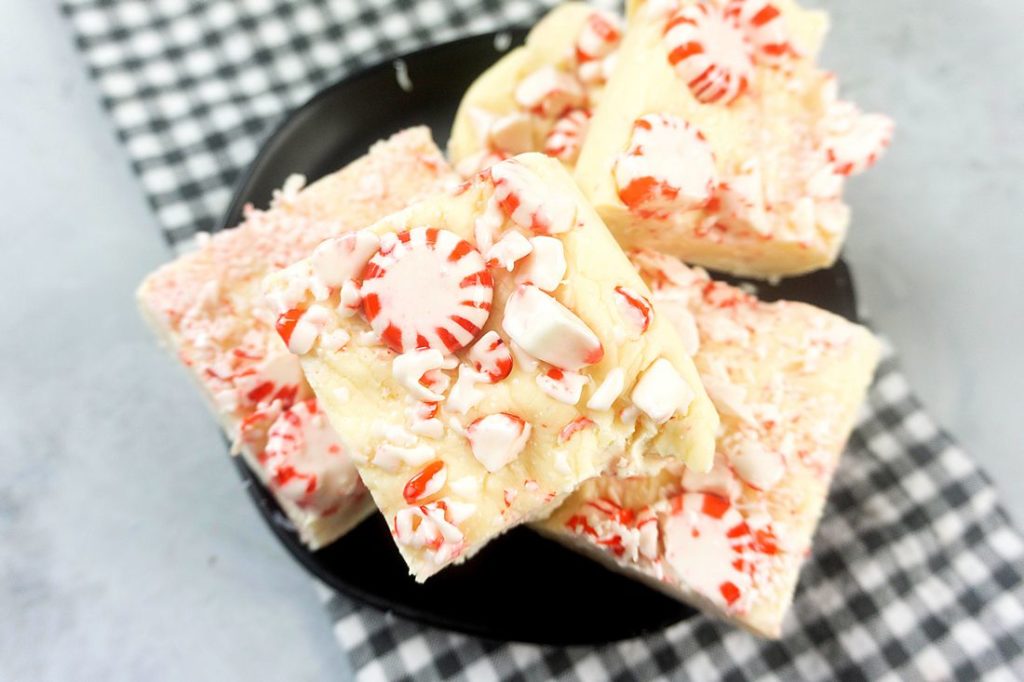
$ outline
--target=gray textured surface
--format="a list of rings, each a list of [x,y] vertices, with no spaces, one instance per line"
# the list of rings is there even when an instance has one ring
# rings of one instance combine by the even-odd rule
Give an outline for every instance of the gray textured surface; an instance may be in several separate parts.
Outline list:
[[[308,581],[274,541],[240,491],[213,424],[181,372],[158,351],[134,311],[131,290],[167,253],[56,11],[48,2],[10,2],[0,3],[0,199],[6,209],[0,234],[0,292],[3,320],[0,353],[0,679],[338,679],[347,670]],[[1024,471],[1019,389],[1024,373],[1020,342],[1024,335],[1024,220],[1020,206],[1024,173],[1024,55],[1024,4],[1002,0],[828,3],[836,26],[824,60],[841,74],[845,92],[867,107],[891,112],[898,121],[896,144],[882,166],[851,184],[849,197],[856,214],[848,251],[865,305],[878,328],[893,339],[923,400],[996,479],[1014,516],[1024,519],[1024,498],[1014,493]]]

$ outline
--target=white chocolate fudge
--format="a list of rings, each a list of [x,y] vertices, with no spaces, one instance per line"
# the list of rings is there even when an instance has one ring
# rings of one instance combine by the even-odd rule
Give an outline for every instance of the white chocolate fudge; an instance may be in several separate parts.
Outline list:
[[[814,62],[827,28],[826,14],[803,10],[790,0],[660,0],[632,3],[629,26],[618,52],[617,65],[594,114],[576,166],[576,180],[625,250],[645,247],[674,255],[687,262],[743,276],[771,278],[798,274],[829,266],[835,261],[847,231],[849,212],[842,199],[845,177],[867,169],[889,145],[893,124],[884,116],[861,113],[854,104],[837,99],[836,76],[817,67]]]
[[[704,471],[712,465],[717,415],[671,322],[654,313],[646,285],[557,161],[534,152],[501,162],[451,192],[435,196],[360,231],[322,244],[310,258],[267,278],[267,297],[280,315],[277,327],[291,350],[300,356],[306,377],[346,445],[414,576],[421,582],[451,563],[463,561],[495,536],[520,523],[545,516],[584,481],[607,471],[622,475],[649,474],[673,463]]]
[[[288,352],[275,330],[275,317],[266,306],[261,289],[262,279],[269,273],[306,256],[324,239],[367,225],[448,184],[455,178],[426,128],[412,128],[375,145],[366,156],[303,189],[301,176],[289,178],[266,212],[248,207],[243,224],[202,240],[198,249],[164,266],[145,279],[137,293],[142,313],[168,348],[191,373],[236,449],[272,492],[306,544],[315,550],[338,538],[373,511],[372,501],[305,381],[297,358]]]
[[[695,360],[705,386],[721,416],[714,469],[706,474],[669,468],[658,476],[626,480],[596,479],[585,484],[550,518],[540,523],[537,529],[682,601],[729,620],[765,637],[778,637],[827,494],[830,481],[877,362],[879,345],[866,329],[809,305],[791,302],[764,303],[734,287],[710,279],[701,269],[688,269],[675,259],[642,251],[633,257],[654,292],[655,309],[693,333]]]
[[[544,152],[559,159],[570,168],[574,165],[587,130],[592,109],[598,101],[615,61],[615,53],[622,35],[621,21],[619,17],[578,2],[570,2],[557,6],[531,30],[524,46],[512,50],[477,79],[464,95],[455,119],[448,147],[449,155],[457,170],[467,176],[515,154],[532,151]]]

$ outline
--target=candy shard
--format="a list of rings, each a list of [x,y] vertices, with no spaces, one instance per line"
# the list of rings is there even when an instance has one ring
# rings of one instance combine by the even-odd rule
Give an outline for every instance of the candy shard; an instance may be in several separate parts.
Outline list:
[[[530,436],[531,426],[518,416],[506,413],[498,413],[479,418],[470,424],[466,430],[474,457],[490,472],[495,472],[517,459]]]
[[[641,334],[647,331],[651,323],[654,313],[651,303],[642,295],[625,286],[615,286],[614,290],[616,302],[624,319],[630,322]]]
[[[410,479],[403,490],[403,496],[407,503],[414,504],[437,494],[443,489],[447,480],[446,466],[442,460],[434,460]]]
[[[763,491],[771,490],[784,476],[786,472],[785,462],[779,453],[770,451],[754,440],[747,440],[731,451],[729,457],[729,462],[740,479],[756,489]]]
[[[457,414],[465,414],[477,404],[483,398],[484,392],[475,387],[477,383],[493,383],[490,374],[475,370],[469,366],[464,364],[459,366],[458,377],[448,396],[446,407],[450,412]]]
[[[563,245],[560,239],[554,237],[538,236],[531,239],[532,251],[517,267],[515,278],[516,284],[531,284],[544,291],[549,292],[554,291],[561,283],[565,276],[567,268]]]
[[[591,396],[586,404],[589,409],[600,410],[609,410],[621,394],[624,388],[625,373],[622,368],[617,367],[612,369]]]
[[[411,396],[417,400],[431,402],[443,400],[444,396],[433,391],[422,383],[425,374],[429,371],[439,369],[445,366],[445,358],[439,350],[432,348],[409,351],[394,358],[392,365],[392,373],[397,382],[408,391]]]
[[[600,340],[582,320],[556,300],[533,285],[519,285],[506,303],[502,327],[512,340],[532,356],[561,369],[576,371],[600,361],[604,353]]]
[[[372,329],[389,348],[398,353],[418,348],[428,347],[451,353],[469,344],[479,333],[489,316],[494,287],[482,256],[475,248],[450,231],[436,228],[416,228],[382,240],[380,249],[367,264],[362,285],[363,307]]]
[[[574,163],[578,156],[584,138],[589,127],[590,113],[584,109],[575,109],[568,112],[557,120],[545,139],[544,152],[566,163]]]
[[[576,78],[551,66],[547,65],[540,68],[525,77],[516,87],[514,95],[516,101],[521,107],[546,117],[556,118],[569,109],[585,104],[586,96],[582,86]]]
[[[514,223],[537,234],[557,234],[567,232],[575,226],[576,207],[572,198],[562,193],[553,192],[541,182],[539,178],[514,159],[496,164],[490,168],[490,173],[495,185],[495,194],[498,204]]]
[[[382,443],[376,449],[372,463],[388,472],[396,472],[403,466],[418,466],[426,463],[435,457],[437,451],[432,447],[425,444],[409,446],[402,446],[389,443]]]
[[[579,402],[583,388],[589,381],[587,377],[574,372],[553,368],[537,376],[536,381],[541,390],[546,394],[558,401],[567,404],[574,405]]]
[[[694,392],[671,363],[663,358],[658,358],[643,374],[633,389],[631,396],[632,401],[641,411],[658,424],[664,423],[678,413],[684,413],[694,397]]]
[[[841,176],[855,175],[863,172],[872,166],[890,144],[894,127],[892,120],[880,114],[862,114],[854,104],[846,102],[837,102],[829,108],[825,124],[825,140],[824,144],[828,160],[832,163],[835,173]]]
[[[467,354],[467,358],[476,371],[487,375],[493,384],[509,376],[513,366],[513,358],[510,350],[498,333],[492,330],[484,334],[474,345]]]
[[[310,257],[313,273],[322,283],[329,287],[340,287],[348,280],[359,277],[368,261],[379,248],[379,236],[367,230],[360,230],[336,238],[324,241],[315,249]]]
[[[500,240],[487,250],[486,254],[487,266],[492,267],[499,267],[511,272],[515,267],[517,262],[529,255],[533,248],[532,242],[518,232],[509,230]]]

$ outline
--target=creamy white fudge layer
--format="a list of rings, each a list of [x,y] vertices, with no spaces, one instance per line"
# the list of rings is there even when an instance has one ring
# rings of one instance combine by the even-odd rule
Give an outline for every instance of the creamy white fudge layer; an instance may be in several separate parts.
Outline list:
[[[539,154],[526,154],[498,163],[454,191],[432,197],[356,233],[325,242],[309,258],[267,279],[268,298],[279,313],[278,329],[292,351],[300,356],[308,381],[345,443],[413,574],[420,582],[451,563],[463,561],[508,528],[546,515],[583,481],[608,471],[623,475],[650,473],[676,462],[704,472],[712,463],[717,416],[671,323],[652,310],[649,290],[558,161]]]
[[[768,278],[798,274],[833,264],[847,231],[849,212],[841,197],[846,177],[869,168],[889,144],[893,124],[883,116],[861,113],[854,104],[837,99],[836,77],[814,65],[827,27],[826,14],[802,10],[791,0],[659,0],[632,2],[628,29],[617,54],[617,65],[594,114],[576,166],[576,180],[624,248],[650,248],[678,256],[687,262],[741,275]]]
[[[791,302],[764,303],[738,289],[710,279],[701,269],[688,269],[677,260],[651,252],[637,252],[632,257],[652,289],[657,314],[672,318],[693,342],[694,359],[705,386],[721,416],[714,467],[708,474],[669,468],[657,476],[627,480],[597,479],[585,483],[556,513],[536,526],[540,531],[670,595],[768,637],[778,637],[827,495],[830,481],[877,362],[879,345],[866,329],[812,306]]]
[[[455,119],[448,147],[449,155],[457,170],[467,176],[509,156],[530,151],[543,152],[560,160],[571,168],[575,162],[588,127],[592,110],[600,98],[615,61],[614,55],[622,36],[621,18],[578,2],[568,2],[553,9],[530,31],[524,46],[512,50],[478,78],[464,95]]]
[[[303,189],[302,177],[292,176],[265,211],[247,208],[243,224],[208,237],[196,250],[162,267],[145,279],[136,295],[145,318],[196,380],[222,426],[251,467],[269,487],[307,545],[316,550],[338,538],[372,511],[372,502],[347,455],[324,416],[303,377],[297,358],[288,352],[274,328],[275,317],[265,304],[260,285],[265,275],[308,255],[325,239],[367,225],[450,183],[454,177],[426,128],[412,128],[373,146],[365,157]]]

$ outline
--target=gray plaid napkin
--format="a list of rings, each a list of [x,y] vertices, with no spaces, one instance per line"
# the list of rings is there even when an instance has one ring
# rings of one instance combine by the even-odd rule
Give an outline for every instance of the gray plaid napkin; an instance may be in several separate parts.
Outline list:
[[[367,679],[537,679],[559,677],[582,679],[727,678],[891,680],[916,679],[1024,678],[1024,543],[1007,518],[988,479],[959,447],[931,421],[909,390],[890,353],[885,360],[842,464],[782,641],[768,643],[698,615],[650,637],[594,648],[552,648],[487,641],[416,625],[329,592],[325,598],[340,645],[348,653],[359,677]],[[431,43],[515,24],[529,24],[549,8],[550,0],[245,0],[63,0],[62,6],[138,176],[171,245],[178,245],[199,230],[211,230],[224,210],[235,178],[254,156],[270,125],[321,87],[356,68]]]

